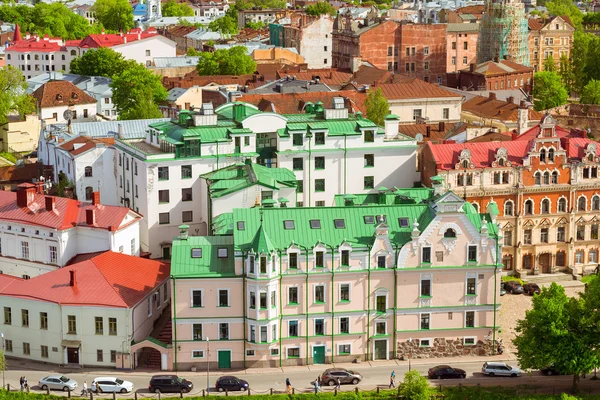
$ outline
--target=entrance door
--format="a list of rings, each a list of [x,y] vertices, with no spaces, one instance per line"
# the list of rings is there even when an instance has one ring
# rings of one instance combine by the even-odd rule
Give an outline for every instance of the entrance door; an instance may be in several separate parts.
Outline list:
[[[325,346],[314,346],[313,349],[313,363],[316,364],[324,364],[325,362]]]
[[[550,259],[551,255],[548,253],[544,253],[539,256],[539,259],[540,269],[542,273],[549,273],[551,272],[551,268],[550,264],[551,260]]]
[[[79,351],[78,353],[79,348],[68,347],[67,350],[67,362],[70,364],[79,364]]]
[[[383,339],[385,340],[375,340],[374,347],[375,347],[374,352],[374,359],[377,360],[383,360],[387,359],[386,353],[387,351],[387,340]]]
[[[231,367],[231,351],[229,350],[218,350],[218,368],[221,369],[230,369]]]

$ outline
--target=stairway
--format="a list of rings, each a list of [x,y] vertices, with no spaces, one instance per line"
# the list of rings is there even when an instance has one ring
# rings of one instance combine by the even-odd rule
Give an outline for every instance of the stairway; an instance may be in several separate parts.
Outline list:
[[[564,273],[553,273],[555,274],[550,274],[528,275],[522,276],[522,279],[526,282],[531,283],[535,283],[539,285],[544,283],[559,282],[574,281],[573,275]]]
[[[151,369],[160,369],[161,363],[161,355],[158,351],[154,350],[152,350],[148,355],[146,359],[145,367]]]
[[[172,320],[168,319],[160,331],[155,337],[157,339],[166,344],[171,344],[172,342]]]

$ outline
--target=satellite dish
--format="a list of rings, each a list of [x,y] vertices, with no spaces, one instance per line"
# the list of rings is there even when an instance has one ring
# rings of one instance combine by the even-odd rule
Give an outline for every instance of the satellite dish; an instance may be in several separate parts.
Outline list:
[[[423,141],[424,138],[422,134],[420,133],[419,133],[415,135],[415,139],[419,142]]]
[[[69,121],[71,120],[73,116],[73,112],[70,110],[68,109],[64,111],[63,116],[64,119]]]

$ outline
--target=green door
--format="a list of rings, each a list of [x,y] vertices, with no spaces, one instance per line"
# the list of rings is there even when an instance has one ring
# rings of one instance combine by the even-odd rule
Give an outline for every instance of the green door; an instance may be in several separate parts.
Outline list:
[[[377,360],[384,360],[388,357],[386,357],[387,345],[387,340],[375,340],[375,344],[374,359]]]
[[[231,367],[231,351],[229,350],[219,350],[218,353],[218,368],[221,369],[230,369]]]
[[[316,364],[324,364],[325,362],[325,346],[314,346],[313,349],[313,363]]]

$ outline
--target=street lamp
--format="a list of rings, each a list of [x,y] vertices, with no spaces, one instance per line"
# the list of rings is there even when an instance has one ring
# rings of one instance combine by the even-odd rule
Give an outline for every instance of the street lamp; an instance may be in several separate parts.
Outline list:
[[[207,393],[211,392],[210,391],[209,376],[210,362],[209,358],[210,354],[210,350],[209,339],[210,338],[206,337],[207,349],[207,389]]]
[[[412,338],[410,338],[408,339],[409,347],[409,353],[408,357],[409,367],[409,373],[411,370],[411,363],[412,343]]]

